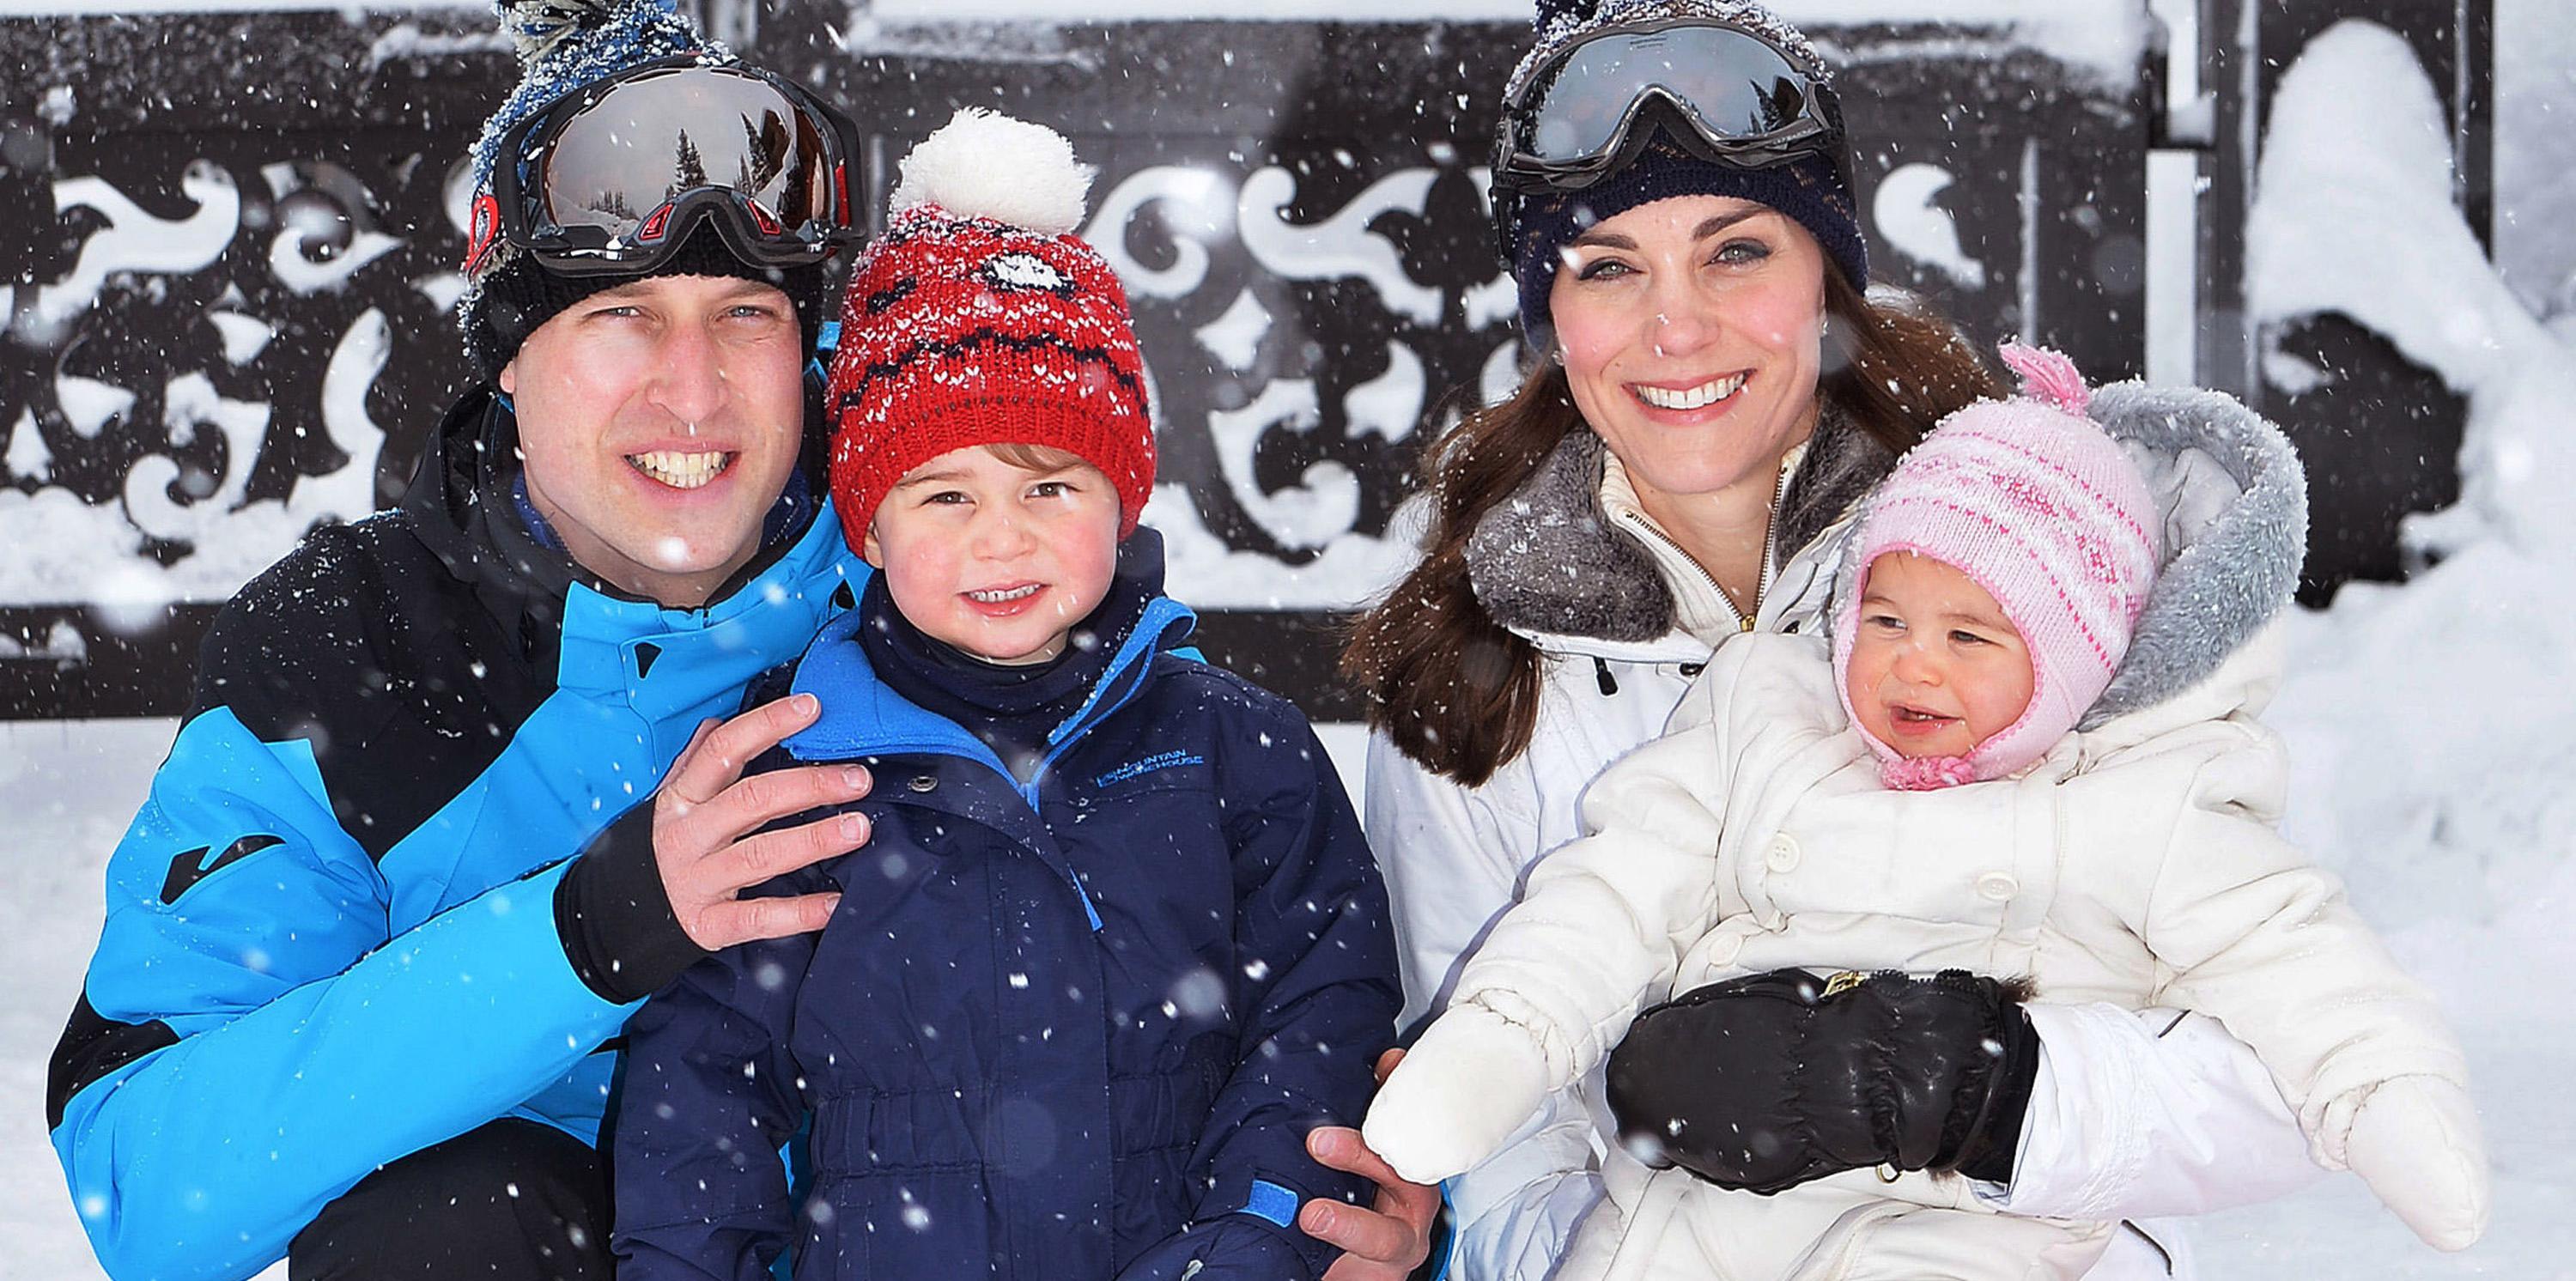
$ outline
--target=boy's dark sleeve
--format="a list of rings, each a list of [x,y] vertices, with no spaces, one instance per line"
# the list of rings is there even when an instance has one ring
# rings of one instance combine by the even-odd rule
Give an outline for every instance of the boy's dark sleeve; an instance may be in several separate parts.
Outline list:
[[[612,1238],[619,1278],[768,1281],[770,1263],[791,1243],[793,1209],[780,1151],[803,1114],[785,1036],[798,985],[813,952],[813,934],[728,948],[690,968],[669,988],[651,998],[628,1023],[629,1044],[612,1147],[615,1226]]]
[[[1249,786],[1229,787],[1228,822],[1237,898],[1234,1008],[1242,1013],[1238,1059],[1203,1132],[1190,1170],[1202,1193],[1189,1231],[1148,1253],[1127,1276],[1144,1279],[1157,1256],[1197,1259],[1200,1279],[1318,1277],[1339,1252],[1295,1226],[1302,1202],[1322,1196],[1359,1203],[1371,1189],[1367,1180],[1322,1166],[1305,1153],[1305,1136],[1318,1125],[1358,1126],[1375,1089],[1372,1063],[1392,1043],[1401,1001],[1387,895],[1355,813],[1327,754],[1301,716],[1279,701],[1275,716],[1235,745],[1224,768]]]

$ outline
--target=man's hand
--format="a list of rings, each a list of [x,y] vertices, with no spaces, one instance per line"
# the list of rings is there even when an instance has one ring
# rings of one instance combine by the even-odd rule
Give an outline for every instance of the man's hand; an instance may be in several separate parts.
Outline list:
[[[837,893],[739,899],[739,891],[863,845],[870,834],[864,815],[840,814],[790,829],[750,835],[772,822],[797,813],[856,800],[869,792],[870,776],[856,764],[806,766],[742,778],[744,765],[816,720],[820,705],[812,695],[798,694],[753,709],[724,722],[703,722],[670,771],[654,800],[653,841],[656,860],[675,917],[693,942],[710,951],[752,940],[782,937],[823,928],[840,897]]]
[[[1309,1200],[1299,1213],[1299,1226],[1310,1235],[1346,1251],[1328,1270],[1323,1281],[1401,1281],[1422,1264],[1429,1254],[1431,1225],[1442,1200],[1437,1187],[1406,1182],[1366,1146],[1357,1130],[1346,1127],[1320,1127],[1307,1135],[1308,1153],[1323,1165],[1370,1179],[1378,1188],[1369,1210],[1327,1199]],[[1382,1083],[1405,1054],[1402,1049],[1389,1049],[1374,1066]]]

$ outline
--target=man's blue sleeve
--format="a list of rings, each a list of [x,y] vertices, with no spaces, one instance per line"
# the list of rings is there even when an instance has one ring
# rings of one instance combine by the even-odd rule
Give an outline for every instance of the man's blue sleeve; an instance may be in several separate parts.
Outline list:
[[[336,819],[309,743],[262,741],[221,705],[188,721],[109,866],[106,923],[77,1012],[53,1063],[48,1118],[76,1207],[102,1263],[120,1281],[248,1277],[282,1256],[294,1234],[374,1168],[506,1113],[564,1075],[617,1030],[629,1009],[597,997],[570,968],[551,908],[562,865],[492,889],[397,935],[390,931],[389,890],[372,860]]]

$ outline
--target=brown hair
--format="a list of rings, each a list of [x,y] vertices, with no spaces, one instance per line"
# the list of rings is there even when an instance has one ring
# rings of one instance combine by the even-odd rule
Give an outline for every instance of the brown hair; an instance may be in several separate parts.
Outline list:
[[[1536,727],[1541,689],[1539,652],[1528,641],[1495,622],[1474,595],[1468,576],[1466,545],[1481,518],[1520,486],[1567,434],[1582,425],[1561,365],[1549,360],[1533,371],[1509,400],[1474,413],[1427,445],[1421,470],[1430,511],[1423,560],[1395,588],[1353,623],[1339,670],[1363,692],[1369,723],[1425,768],[1473,788],[1528,748]],[[1926,306],[1869,301],[1836,270],[1825,271],[1826,337],[1819,398],[1834,405],[1861,431],[1892,451],[1903,451],[1946,414],[2004,389],[1952,323]]]
[[[1058,472],[1077,466],[1098,467],[1076,453],[1049,445],[1021,442],[988,443],[984,447],[991,456],[1007,465],[1021,470],[1042,473]]]

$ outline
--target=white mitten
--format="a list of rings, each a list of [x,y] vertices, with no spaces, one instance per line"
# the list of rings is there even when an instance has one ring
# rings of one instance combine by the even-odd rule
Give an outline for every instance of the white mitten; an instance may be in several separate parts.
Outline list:
[[[1377,1093],[1361,1130],[1366,1144],[1407,1180],[1430,1185],[1468,1170],[1492,1155],[1543,1103],[1547,1091],[1545,1053],[1532,1033],[1477,1004],[1455,1006],[1441,1015],[1409,1051]]]
[[[2345,1154],[2350,1167],[2422,1240],[2444,1251],[2467,1248],[2482,1236],[2490,1217],[2490,1179],[2480,1126],[2470,1097],[2460,1086],[2439,1077],[2418,1075],[2395,1078],[2378,1086],[2366,1097],[2347,1134]]]

